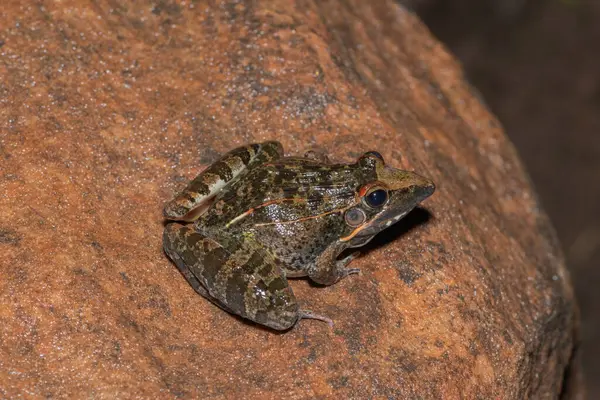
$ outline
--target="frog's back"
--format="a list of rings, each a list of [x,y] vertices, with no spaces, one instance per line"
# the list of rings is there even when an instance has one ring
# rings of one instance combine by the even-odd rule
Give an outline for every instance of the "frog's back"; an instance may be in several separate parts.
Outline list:
[[[260,165],[254,168],[243,177],[232,183],[219,194],[211,208],[198,220],[197,228],[204,233],[221,237],[225,240],[233,235],[256,234],[259,241],[266,241],[270,248],[280,245],[278,237],[293,237],[304,238],[334,234],[340,216],[338,212],[354,201],[355,190],[363,179],[351,165],[341,164],[328,165],[310,159],[284,158],[275,162]]]

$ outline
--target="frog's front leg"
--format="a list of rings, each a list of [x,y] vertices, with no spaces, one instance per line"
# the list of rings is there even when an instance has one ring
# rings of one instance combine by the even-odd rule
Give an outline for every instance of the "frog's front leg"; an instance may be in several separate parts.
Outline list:
[[[275,141],[251,144],[234,149],[227,153],[200,173],[195,179],[190,182],[186,188],[164,207],[164,217],[173,220],[192,221],[198,218],[204,210],[204,206],[225,186],[245,171],[256,165],[280,158],[283,154],[283,149],[280,143]]]
[[[303,318],[319,319],[331,323],[329,319],[299,309],[297,302],[283,272],[276,264],[274,259],[266,250],[247,238],[241,242],[237,250],[230,252],[215,241],[183,225],[173,223],[166,226],[163,237],[163,245],[166,253],[174,262],[193,288],[200,294],[225,310],[277,330],[285,330],[290,328]]]
[[[345,242],[338,241],[329,245],[317,259],[315,263],[308,270],[308,275],[310,279],[317,283],[324,285],[331,285],[337,282],[341,279],[351,274],[355,274],[361,271],[357,268],[345,268],[349,263],[357,257],[359,253],[355,252],[340,260],[336,259],[342,251],[346,249],[347,245]]]

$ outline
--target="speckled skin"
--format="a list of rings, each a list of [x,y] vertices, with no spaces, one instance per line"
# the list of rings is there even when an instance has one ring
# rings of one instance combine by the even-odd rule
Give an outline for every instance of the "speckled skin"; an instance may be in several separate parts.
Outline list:
[[[307,276],[317,283],[330,285],[359,270],[345,268],[355,255],[337,261],[337,257],[345,248],[363,246],[379,232],[399,220],[435,190],[432,182],[414,173],[386,167],[380,155],[374,152],[365,153],[354,164],[330,164],[324,155],[309,153],[303,158],[283,157],[283,150],[279,142],[266,142],[234,149],[197,176],[183,192],[165,206],[165,217],[173,220],[196,221],[193,228],[175,223],[167,224],[164,234],[164,249],[196,291],[226,310],[277,330],[289,329],[301,318],[329,319],[301,311],[285,277]],[[376,207],[369,206],[366,196],[380,188],[387,194],[385,203]],[[345,216],[351,208],[365,219],[351,225]]]

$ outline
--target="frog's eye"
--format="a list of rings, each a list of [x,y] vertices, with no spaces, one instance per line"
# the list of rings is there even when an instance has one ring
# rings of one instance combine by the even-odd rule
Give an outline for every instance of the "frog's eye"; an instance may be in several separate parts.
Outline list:
[[[372,208],[378,208],[382,206],[387,202],[388,198],[388,193],[385,189],[379,188],[375,188],[369,192],[364,196],[364,200],[367,205]]]
[[[365,212],[358,208],[351,208],[345,212],[344,217],[347,224],[352,227],[356,227],[361,225],[365,222],[366,218]]]
[[[365,153],[358,159],[358,163],[363,166],[367,166],[371,168],[375,168],[377,165],[381,164],[385,165],[382,155],[378,152],[374,151],[369,151]]]
[[[372,157],[377,158],[383,162],[384,161],[383,157],[379,152],[375,151],[368,151],[362,156],[365,157]]]

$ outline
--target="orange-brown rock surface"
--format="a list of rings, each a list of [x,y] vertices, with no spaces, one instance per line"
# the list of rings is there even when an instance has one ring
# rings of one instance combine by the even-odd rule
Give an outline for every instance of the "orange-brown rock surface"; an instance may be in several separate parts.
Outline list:
[[[0,14],[0,397],[51,398],[221,398],[555,398],[564,393],[575,344],[576,309],[570,284],[552,227],[540,207],[516,154],[499,125],[465,81],[459,66],[411,13],[389,1],[154,1],[70,0],[47,2],[8,0]],[[278,138],[291,155],[312,147],[327,151],[334,160],[351,161],[364,150],[379,150],[391,165],[418,171],[436,181],[437,191],[424,207],[384,234],[353,265],[363,272],[328,288],[314,287],[300,279],[291,283],[305,307],[333,318],[335,327],[307,319],[284,335],[262,329],[229,315],[196,294],[161,251],[162,205],[187,181],[220,154],[242,143]]]

